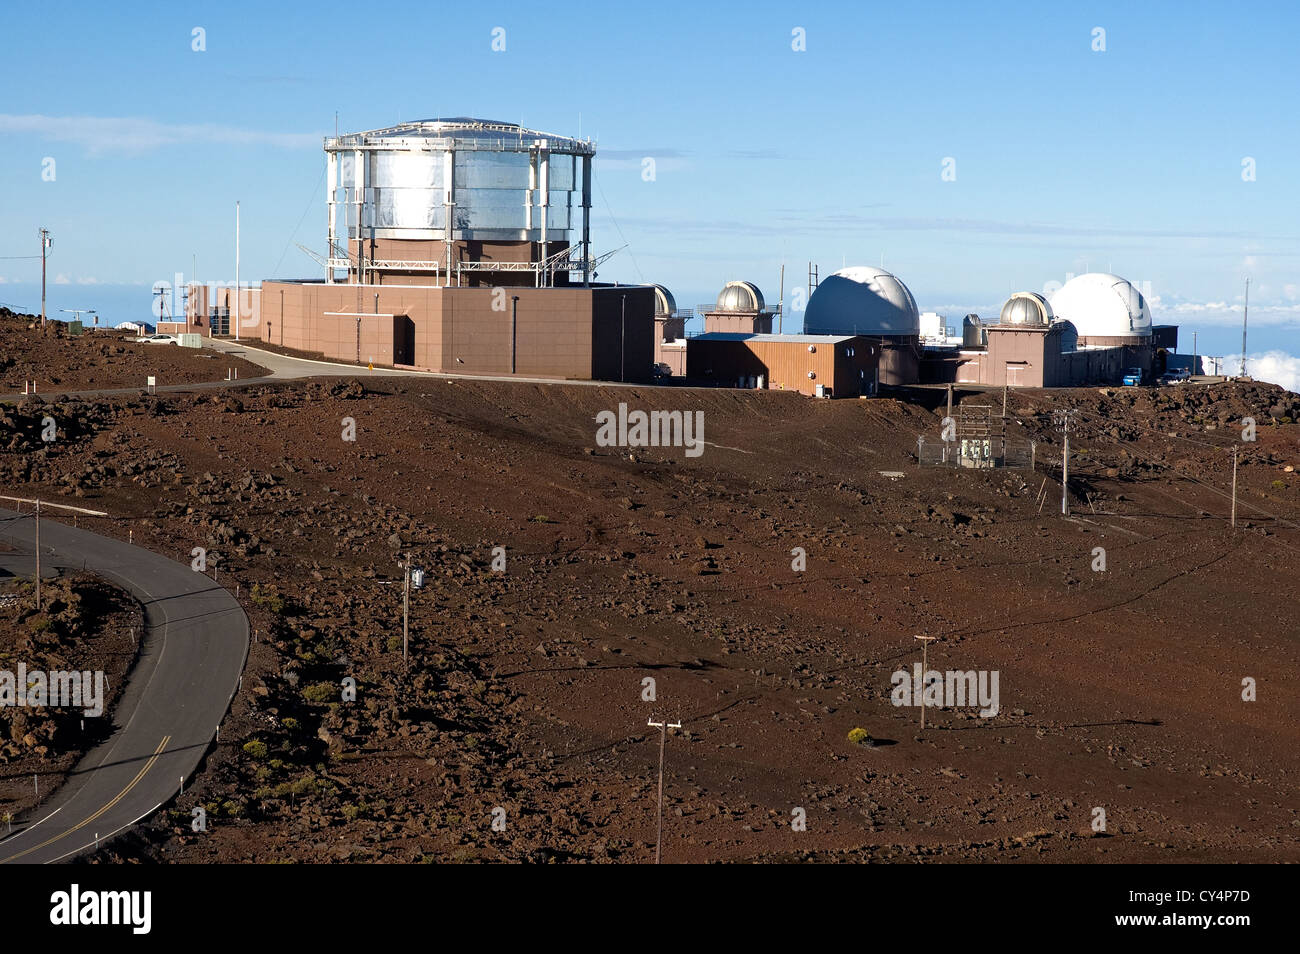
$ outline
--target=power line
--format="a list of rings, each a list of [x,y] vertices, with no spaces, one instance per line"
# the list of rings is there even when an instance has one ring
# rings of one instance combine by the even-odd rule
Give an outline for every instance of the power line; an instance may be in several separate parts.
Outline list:
[[[290,238],[287,242],[280,259],[271,274],[273,278],[277,275],[289,248],[300,230],[304,221],[314,205],[322,183],[324,181],[327,170],[323,170],[307,206]],[[328,257],[334,257],[332,248],[328,253]]]
[[[631,245],[626,239],[619,225],[601,185],[593,162],[592,167],[592,177],[595,182],[603,203],[620,237],[628,251],[634,267],[642,283],[646,283],[642,273],[631,249]]]

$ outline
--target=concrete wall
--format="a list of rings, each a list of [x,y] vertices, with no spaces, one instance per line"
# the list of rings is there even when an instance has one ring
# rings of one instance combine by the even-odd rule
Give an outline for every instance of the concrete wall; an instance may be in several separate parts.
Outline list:
[[[648,287],[548,288],[516,287],[498,293],[492,288],[264,282],[260,336],[267,342],[344,361],[361,363],[392,364],[399,357],[416,367],[440,371],[585,379],[649,381],[654,351],[653,328],[654,291]],[[360,344],[355,314],[361,313]]]
[[[213,308],[229,313],[229,333],[233,336],[235,328],[235,292],[233,287],[219,287],[191,283],[187,288],[185,316],[176,316],[176,321],[157,321],[158,333],[194,333],[209,337],[213,334],[210,325],[210,313]],[[255,336],[260,317],[261,289],[244,286],[239,290],[244,309],[240,314],[240,336],[247,334]]]
[[[722,332],[726,333],[769,334],[772,330],[772,314],[763,313],[707,312],[704,316],[704,333]]]

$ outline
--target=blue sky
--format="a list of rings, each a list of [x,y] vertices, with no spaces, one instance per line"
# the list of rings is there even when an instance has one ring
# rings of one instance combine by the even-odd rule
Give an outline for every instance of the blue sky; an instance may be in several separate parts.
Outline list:
[[[1148,288],[1157,320],[1198,330],[1203,354],[1239,351],[1242,286],[1251,276],[1251,351],[1300,352],[1300,122],[1293,50],[1300,14],[1292,4],[1162,3],[829,3],[477,4],[453,11],[436,3],[314,4],[291,11],[269,4],[30,5],[6,1],[3,10],[4,84],[0,107],[0,302],[39,306],[39,261],[10,257],[38,254],[37,227],[53,231],[51,307],[97,307],[114,322],[148,314],[150,285],[196,266],[199,279],[233,279],[233,208],[241,200],[243,279],[313,276],[317,268],[293,243],[324,249],[323,135],[351,131],[440,115],[475,115],[598,140],[594,250],[630,245],[602,268],[601,279],[664,282],[684,307],[710,300],[729,278],[752,279],[774,303],[783,260],[788,301],[815,260],[824,275],[846,264],[883,264],[909,284],[921,308],[950,315],[991,311],[1015,290],[1036,290],[1086,270],[1112,270]],[[493,28],[505,28],[506,51],[491,50]],[[206,51],[191,50],[195,27],[205,30]],[[55,181],[41,180],[45,159],[55,160]],[[806,51],[791,49],[795,29],[804,30]],[[656,160],[653,182],[642,178],[645,157]],[[1242,181],[1246,158],[1254,161],[1255,181]],[[941,177],[946,158],[954,159],[955,180]]]

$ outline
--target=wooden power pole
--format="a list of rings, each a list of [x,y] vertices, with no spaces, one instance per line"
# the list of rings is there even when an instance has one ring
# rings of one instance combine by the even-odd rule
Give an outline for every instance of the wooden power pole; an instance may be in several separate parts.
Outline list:
[[[1235,529],[1236,523],[1237,497],[1237,478],[1238,448],[1234,445],[1233,450],[1232,491],[1231,510],[1231,527]]]
[[[661,742],[659,754],[659,767],[656,848],[655,853],[655,865],[660,864],[661,858],[664,772],[666,741],[666,734],[668,729],[682,729],[682,723],[667,723],[666,721],[654,722],[653,717],[646,723],[650,727],[658,727],[661,732]]]

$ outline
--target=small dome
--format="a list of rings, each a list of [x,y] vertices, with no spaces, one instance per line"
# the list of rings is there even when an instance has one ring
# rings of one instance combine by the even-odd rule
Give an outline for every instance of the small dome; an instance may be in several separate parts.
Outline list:
[[[677,308],[674,297],[665,286],[657,284],[651,286],[655,291],[655,317],[671,316],[675,314]]]
[[[829,276],[818,285],[810,298],[805,312],[804,329],[807,333],[832,334],[903,335],[915,336],[920,334],[920,314],[912,294],[905,284],[889,272],[872,266],[856,266],[842,269]]]
[[[1141,293],[1127,280],[1115,275],[1106,273],[1088,273],[1072,278],[1052,295],[1051,304],[1056,316],[1071,321],[1081,337],[1143,337],[1151,334],[1151,315],[1149,307]]]
[[[1001,324],[1023,324],[1041,326],[1050,324],[1054,316],[1051,306],[1045,297],[1039,294],[1030,292],[1019,292],[1012,295],[1003,306],[999,320]]]
[[[753,283],[742,281],[729,281],[718,296],[715,307],[717,312],[758,313],[765,311],[765,305],[762,293]]]

